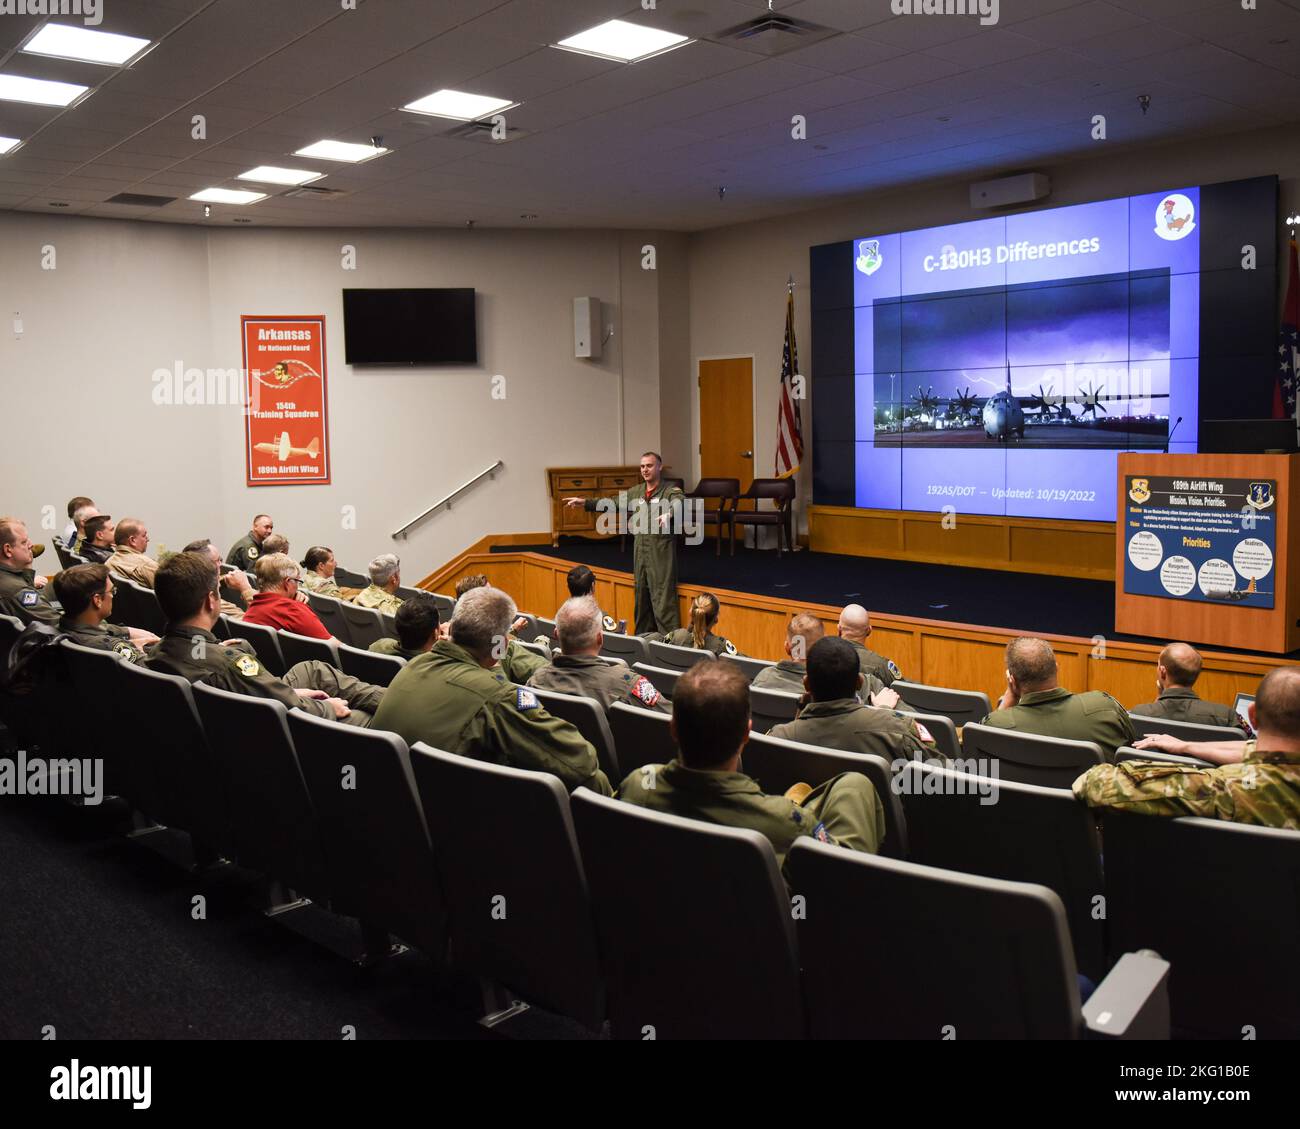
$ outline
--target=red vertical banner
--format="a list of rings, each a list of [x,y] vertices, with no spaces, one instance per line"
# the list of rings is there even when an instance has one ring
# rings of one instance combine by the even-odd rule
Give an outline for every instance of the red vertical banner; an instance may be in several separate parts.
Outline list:
[[[246,480],[248,486],[330,483],[324,317],[267,317],[241,316],[245,389]]]

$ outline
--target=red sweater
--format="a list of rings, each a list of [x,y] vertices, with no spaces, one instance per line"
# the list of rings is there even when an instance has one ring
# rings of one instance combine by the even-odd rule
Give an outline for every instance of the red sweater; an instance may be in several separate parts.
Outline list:
[[[245,622],[286,630],[306,636],[328,640],[332,636],[310,607],[280,592],[257,592],[243,617]]]

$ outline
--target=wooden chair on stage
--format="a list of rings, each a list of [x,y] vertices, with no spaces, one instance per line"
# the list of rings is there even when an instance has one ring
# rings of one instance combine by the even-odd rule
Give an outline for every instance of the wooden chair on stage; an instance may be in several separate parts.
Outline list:
[[[779,559],[781,552],[781,536],[784,531],[786,548],[793,551],[793,513],[792,506],[795,495],[795,484],[792,478],[755,478],[748,491],[738,497],[730,516],[730,529],[731,551],[734,556],[735,526],[769,526],[777,528],[777,550]],[[765,499],[772,500],[777,508],[771,510],[759,509],[759,502]],[[744,510],[740,508],[744,501],[751,501],[755,504],[753,510]]]
[[[720,501],[716,510],[703,509],[701,519],[705,533],[709,525],[716,525],[715,556],[719,556],[724,527],[731,533],[731,551],[734,556],[734,533],[731,529],[732,508],[738,503],[740,495],[740,483],[738,478],[701,478],[695,489],[686,495],[686,501],[691,502],[697,499],[703,501],[711,499]]]

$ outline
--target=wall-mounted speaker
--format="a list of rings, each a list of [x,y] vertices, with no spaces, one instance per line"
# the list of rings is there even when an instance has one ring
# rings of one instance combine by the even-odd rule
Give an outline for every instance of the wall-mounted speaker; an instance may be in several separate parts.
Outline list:
[[[602,347],[601,318],[601,300],[595,297],[578,297],[573,300],[575,358],[600,358]]]

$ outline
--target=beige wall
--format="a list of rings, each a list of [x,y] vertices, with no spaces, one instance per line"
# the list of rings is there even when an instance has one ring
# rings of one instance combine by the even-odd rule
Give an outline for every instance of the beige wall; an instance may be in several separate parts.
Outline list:
[[[816,360],[811,351],[808,276],[808,247],[874,232],[900,231],[981,217],[969,207],[968,184],[979,177],[964,177],[947,183],[864,196],[859,200],[785,217],[693,234],[690,244],[690,350],[692,367],[700,357],[754,354],[755,363],[756,436],[755,474],[764,477],[773,473],[787,277],[795,277],[796,327],[801,368],[815,382]],[[1281,215],[1300,210],[1300,152],[1294,126],[1155,148],[1136,153],[1131,150],[1055,166],[1032,166],[1052,177],[1052,194],[1041,206],[1050,207],[1152,191],[1173,185],[1202,184],[1268,174],[1282,177]],[[800,510],[811,492],[811,398],[804,408],[805,459],[797,480]],[[691,379],[691,450],[699,440],[698,402]],[[698,454],[692,472],[698,473]]]

